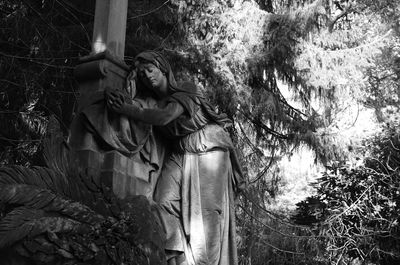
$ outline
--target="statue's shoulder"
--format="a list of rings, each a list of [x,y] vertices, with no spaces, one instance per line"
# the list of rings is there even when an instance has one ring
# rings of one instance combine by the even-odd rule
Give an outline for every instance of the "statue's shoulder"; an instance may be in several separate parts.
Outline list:
[[[191,118],[199,109],[200,104],[201,106],[201,98],[203,98],[201,91],[198,87],[194,82],[187,81],[177,82],[177,88],[171,96],[174,100],[178,101],[186,110],[190,115]]]
[[[182,82],[178,82],[178,87],[180,91],[178,92],[186,92],[192,94],[197,94],[201,93],[201,92],[198,87],[194,82],[188,81],[180,81]]]

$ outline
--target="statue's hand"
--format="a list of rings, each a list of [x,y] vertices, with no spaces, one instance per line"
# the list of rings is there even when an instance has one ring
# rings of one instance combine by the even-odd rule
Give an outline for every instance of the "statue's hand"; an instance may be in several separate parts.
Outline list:
[[[125,101],[123,93],[120,92],[116,90],[110,89],[106,89],[105,92],[105,97],[107,105],[112,111],[123,114],[127,104]]]
[[[127,115],[129,110],[129,104],[122,102],[118,100],[114,101],[110,101],[108,104],[108,107],[113,111],[117,113]]]

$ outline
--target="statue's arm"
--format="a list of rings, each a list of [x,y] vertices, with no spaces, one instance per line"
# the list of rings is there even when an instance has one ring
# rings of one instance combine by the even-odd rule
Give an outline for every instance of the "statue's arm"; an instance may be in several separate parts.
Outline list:
[[[128,116],[127,117],[147,123],[158,126],[162,126],[167,124],[177,118],[184,113],[184,109],[182,105],[175,101],[170,101],[165,107],[143,108],[136,104],[131,104],[123,102],[122,103],[116,102],[109,102],[108,105],[112,111]]]

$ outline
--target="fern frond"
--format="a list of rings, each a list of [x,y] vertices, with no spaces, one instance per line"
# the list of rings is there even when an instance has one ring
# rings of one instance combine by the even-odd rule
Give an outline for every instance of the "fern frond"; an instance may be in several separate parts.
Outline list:
[[[65,176],[56,173],[50,169],[41,167],[27,168],[20,166],[13,166],[9,167],[0,168],[0,185],[13,184],[22,184],[33,185],[42,188],[50,190],[55,193],[66,195],[68,194],[67,188],[68,186],[68,182]]]
[[[103,221],[104,219],[102,216],[96,213],[88,207],[80,203],[69,200],[55,194],[48,190],[25,184],[16,184],[12,185],[6,185],[0,186],[0,202],[10,205],[22,205],[31,209],[38,209],[62,215],[81,222],[91,224],[95,224]]]
[[[57,120],[53,115],[49,118],[48,131],[46,137],[44,141],[44,150],[43,148],[44,157],[47,167],[60,174],[64,175],[72,169],[71,164],[73,160],[71,159],[69,146],[67,144],[61,131],[59,122]]]
[[[22,239],[28,237],[33,237],[47,231],[50,232],[68,232],[80,230],[86,226],[80,223],[80,222],[62,217],[58,216],[52,216],[44,211],[35,209],[29,209],[25,207],[19,207],[7,214],[0,222],[0,249],[9,246]]]

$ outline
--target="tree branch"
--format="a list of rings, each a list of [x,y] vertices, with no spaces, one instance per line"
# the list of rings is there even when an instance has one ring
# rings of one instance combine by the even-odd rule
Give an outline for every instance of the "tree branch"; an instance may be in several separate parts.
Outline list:
[[[336,16],[331,20],[328,23],[328,29],[330,33],[333,31],[334,26],[342,17],[346,16],[350,13],[354,11],[353,4],[352,2],[349,2],[345,9],[343,9],[341,13]]]

